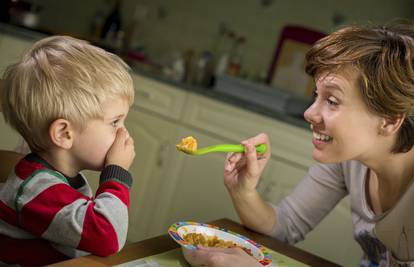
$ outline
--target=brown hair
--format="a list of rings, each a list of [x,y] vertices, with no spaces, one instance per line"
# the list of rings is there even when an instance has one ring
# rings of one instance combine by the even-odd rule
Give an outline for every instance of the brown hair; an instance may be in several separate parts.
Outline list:
[[[351,26],[345,27],[319,40],[308,52],[306,56],[306,72],[313,77],[329,72],[337,72],[347,67],[355,68],[359,74],[357,78],[363,100],[372,112],[386,118],[393,118],[400,115],[404,115],[405,119],[399,131],[396,142],[392,149],[392,153],[401,153],[409,151],[414,145],[414,72],[413,64],[414,58],[414,24],[403,23],[386,26],[375,26],[361,27]]]
[[[19,62],[8,67],[3,76],[4,84],[1,94],[3,113],[6,121],[22,135],[29,145],[32,151],[45,151],[51,145],[47,134],[50,123],[59,118],[63,118],[70,121],[81,130],[86,127],[88,120],[96,118],[101,118],[103,113],[101,104],[106,100],[114,97],[124,99],[131,105],[134,98],[134,91],[132,79],[129,73],[129,67],[117,56],[90,44],[85,41],[66,36],[52,36],[36,42],[23,56]]]

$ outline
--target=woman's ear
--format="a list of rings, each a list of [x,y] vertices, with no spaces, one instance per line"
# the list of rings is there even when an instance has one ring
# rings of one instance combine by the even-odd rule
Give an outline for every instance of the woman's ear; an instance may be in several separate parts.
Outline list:
[[[68,120],[62,119],[56,119],[56,120],[52,122],[49,128],[49,136],[51,140],[52,143],[57,146],[64,149],[69,149],[72,147],[74,139],[74,130],[72,125]]]
[[[404,122],[405,116],[404,114],[400,114],[391,118],[384,118],[382,119],[379,131],[379,134],[382,135],[387,136],[392,135],[398,132],[398,131],[401,127],[402,123]]]

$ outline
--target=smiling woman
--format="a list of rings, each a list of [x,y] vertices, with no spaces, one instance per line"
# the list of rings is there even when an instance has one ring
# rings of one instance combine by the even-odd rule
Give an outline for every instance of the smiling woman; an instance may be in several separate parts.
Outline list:
[[[355,27],[345,27],[317,41],[307,54],[306,72],[314,78],[316,85],[314,102],[304,114],[313,132],[313,157],[320,163],[310,168],[306,177],[300,182],[292,193],[276,204],[270,204],[261,197],[256,189],[262,172],[271,155],[267,152],[259,158],[253,147],[258,144],[270,144],[266,134],[261,134],[241,142],[246,146],[246,153],[229,154],[225,162],[224,181],[242,223],[253,230],[270,235],[278,239],[292,244],[304,239],[335,206],[343,198],[349,194],[352,210],[354,237],[364,252],[360,266],[411,266],[414,262],[414,232],[408,230],[414,228],[414,219],[410,206],[414,198],[414,106],[414,25],[406,23],[386,26]],[[215,262],[215,256],[199,254],[209,266],[230,266],[235,259],[220,254],[220,262]],[[250,266],[248,256],[239,256],[237,266]]]
[[[328,163],[334,163],[345,159],[353,158],[358,159],[358,155],[363,151],[373,146],[382,140],[382,136],[377,135],[378,129],[379,117],[373,115],[362,99],[357,84],[358,73],[354,69],[348,68],[335,73],[322,73],[317,76],[316,81],[315,99],[312,105],[308,108],[304,114],[306,120],[311,123],[311,128],[314,134],[314,138],[312,141],[315,147],[313,151],[313,158],[321,162]],[[355,138],[356,129],[358,132],[358,138]],[[353,146],[346,145],[353,141]]]

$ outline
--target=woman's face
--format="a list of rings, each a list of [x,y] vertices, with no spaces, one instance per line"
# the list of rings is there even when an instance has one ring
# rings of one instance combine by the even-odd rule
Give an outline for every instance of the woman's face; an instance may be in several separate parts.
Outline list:
[[[363,161],[368,159],[376,154],[380,150],[379,145],[379,134],[378,134],[381,118],[369,111],[367,106],[363,101],[362,96],[357,85],[355,71],[348,70],[338,73],[332,73],[320,75],[316,80],[315,99],[313,104],[304,112],[305,119],[310,123],[313,134],[313,158],[319,162],[328,163],[336,163],[347,160],[353,159]]]

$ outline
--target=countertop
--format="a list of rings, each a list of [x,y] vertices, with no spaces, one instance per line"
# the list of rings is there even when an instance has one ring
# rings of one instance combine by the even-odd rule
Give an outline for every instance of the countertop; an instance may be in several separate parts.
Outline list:
[[[213,88],[206,88],[194,85],[171,80],[165,77],[152,73],[148,72],[132,66],[133,71],[138,74],[175,87],[178,89],[188,91],[208,97],[218,101],[224,102],[271,118],[305,129],[309,129],[308,123],[304,120],[303,116],[293,116],[280,111],[275,110],[231,96],[218,91]],[[9,24],[0,23],[0,33],[6,34],[25,39],[32,40],[38,40],[52,34],[41,30],[32,30],[27,28]]]

